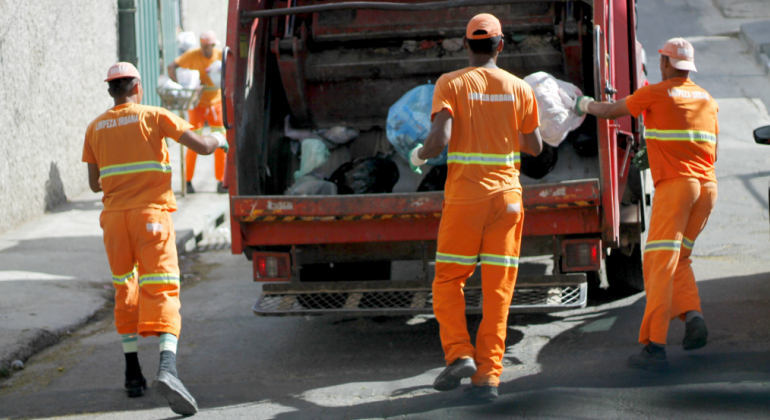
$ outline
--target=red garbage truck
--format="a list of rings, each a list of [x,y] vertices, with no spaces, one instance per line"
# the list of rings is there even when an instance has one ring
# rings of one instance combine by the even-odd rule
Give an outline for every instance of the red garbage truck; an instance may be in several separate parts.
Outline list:
[[[506,44],[497,65],[521,78],[540,70],[575,85],[598,100],[609,101],[629,95],[644,83],[641,46],[636,40],[635,0],[558,1],[554,0],[408,0],[373,1],[297,0],[231,0],[223,59],[223,105],[230,151],[227,157],[233,254],[245,254],[253,263],[255,281],[264,282],[253,311],[260,316],[324,314],[377,315],[432,314],[431,277],[443,199],[443,191],[416,192],[417,181],[402,158],[391,155],[401,169],[401,179],[391,193],[311,196],[285,195],[300,162],[284,132],[287,114],[295,126],[314,130],[344,125],[361,133],[348,147],[349,159],[372,156],[387,150],[386,123],[389,107],[407,91],[467,65],[467,52],[448,47],[446,40],[461,40],[468,20],[478,13],[493,13],[503,24]],[[510,312],[555,311],[586,306],[589,284],[643,290],[641,243],[644,237],[649,191],[646,174],[633,165],[632,158],[643,142],[643,122],[627,117],[612,122],[588,117],[575,135],[560,145],[554,169],[538,180],[522,176],[525,217],[522,257],[553,257],[553,272],[520,272]],[[481,313],[481,280],[473,276],[465,287],[467,313]],[[414,270],[397,269],[394,260]]]

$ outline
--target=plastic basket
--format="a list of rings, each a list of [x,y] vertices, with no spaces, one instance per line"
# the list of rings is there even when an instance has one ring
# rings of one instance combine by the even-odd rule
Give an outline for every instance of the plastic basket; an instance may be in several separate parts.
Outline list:
[[[180,89],[158,88],[156,90],[161,100],[162,106],[170,110],[181,111],[195,108],[200,100],[203,87],[199,87],[195,89]]]

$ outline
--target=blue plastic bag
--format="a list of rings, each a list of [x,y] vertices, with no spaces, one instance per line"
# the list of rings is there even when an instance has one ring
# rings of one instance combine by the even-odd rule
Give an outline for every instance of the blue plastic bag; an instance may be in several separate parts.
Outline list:
[[[418,143],[423,144],[428,135],[432,126],[431,115],[434,85],[428,84],[414,88],[408,92],[389,109],[386,128],[388,140],[403,158],[408,161],[410,152]],[[430,166],[447,165],[447,149],[445,148],[439,156],[427,161]]]

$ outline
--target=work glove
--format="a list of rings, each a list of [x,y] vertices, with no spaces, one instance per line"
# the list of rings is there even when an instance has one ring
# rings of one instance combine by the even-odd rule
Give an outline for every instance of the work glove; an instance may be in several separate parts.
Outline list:
[[[645,145],[637,151],[632,160],[633,164],[640,170],[644,170],[649,169],[649,162],[648,158],[647,149]]]
[[[410,153],[410,157],[409,161],[410,167],[412,171],[418,174],[422,174],[421,166],[425,164],[427,160],[420,159],[418,156],[419,151],[422,150],[423,146],[422,144],[418,144]]]
[[[580,96],[575,102],[575,106],[574,110],[577,115],[581,116],[588,113],[588,105],[596,101],[592,97],[586,96]]]
[[[218,148],[219,148],[223,149],[225,153],[229,153],[229,145],[224,135],[220,132],[215,132],[210,135],[210,136],[216,139],[218,143]]]

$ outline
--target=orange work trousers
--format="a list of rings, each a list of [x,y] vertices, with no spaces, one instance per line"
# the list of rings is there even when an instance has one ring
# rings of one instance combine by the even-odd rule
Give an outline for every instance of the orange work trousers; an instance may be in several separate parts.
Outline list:
[[[104,232],[104,244],[113,276],[113,284],[115,288],[115,323],[119,334],[138,334],[142,336],[159,335],[163,333],[171,333],[178,337],[181,329],[180,300],[180,276],[173,223],[169,211],[149,208],[139,208],[125,211],[106,211],[101,214],[100,222]]]
[[[474,358],[477,366],[477,372],[471,379],[475,385],[499,385],[499,378],[503,370],[502,359],[504,354],[508,315],[518,270],[523,221],[523,206],[520,192],[506,192],[483,202],[472,204],[445,204],[439,229],[436,262],[436,276],[432,286],[434,314],[440,325],[440,335],[447,365],[460,358]],[[471,343],[467,328],[463,287],[474,271],[479,257],[481,261],[483,301],[482,305],[483,317],[477,334],[476,349]]]
[[[224,135],[227,135],[223,125],[222,108],[221,102],[207,107],[199,106],[188,111],[190,124],[193,125],[193,129],[196,134],[201,134],[205,123],[208,123],[212,132],[220,132]],[[226,154],[223,150],[218,148],[214,153],[215,165],[215,178],[220,182],[223,180]],[[186,181],[192,181],[196,164],[198,154],[188,149],[186,155]]]
[[[691,264],[691,255],[695,240],[704,228],[716,202],[717,196],[717,184],[692,178],[678,178],[659,183],[656,187],[652,208],[649,236],[644,251],[643,271],[647,301],[638,342],[645,344],[652,342],[665,345],[670,321],[679,316],[683,320],[686,313],[692,310],[702,312],[698,290]]]

